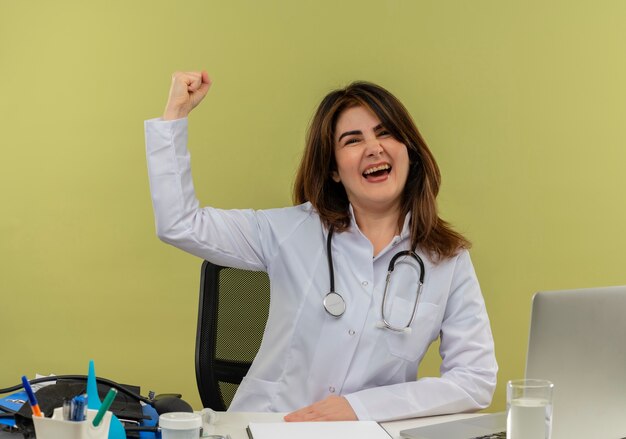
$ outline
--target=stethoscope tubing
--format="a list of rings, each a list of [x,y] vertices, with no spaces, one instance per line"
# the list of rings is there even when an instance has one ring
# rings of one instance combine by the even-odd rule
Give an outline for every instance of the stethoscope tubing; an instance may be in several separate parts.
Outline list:
[[[329,268],[330,284],[330,292],[324,297],[323,304],[325,310],[334,317],[339,317],[344,314],[346,307],[346,303],[342,296],[339,293],[335,292],[334,281],[334,266],[332,256],[331,242],[334,229],[332,226],[329,230],[327,241],[327,259]]]
[[[381,327],[396,332],[409,332],[412,324],[415,318],[424,282],[425,271],[425,267],[423,262],[419,255],[413,250],[405,250],[397,253],[393,256],[389,264],[385,284],[381,306],[381,316],[382,318]],[[388,322],[385,316],[385,308],[389,284],[390,284],[391,274],[394,270],[396,262],[400,257],[410,257],[416,260],[420,268],[419,273],[419,279],[416,293],[416,297],[410,319],[404,327],[395,326]],[[344,314],[346,309],[346,305],[345,301],[341,295],[335,291],[334,274],[334,268],[331,244],[334,231],[334,227],[331,226],[328,233],[327,242],[327,258],[329,270],[330,288],[330,292],[324,297],[323,306],[327,313],[337,318]]]

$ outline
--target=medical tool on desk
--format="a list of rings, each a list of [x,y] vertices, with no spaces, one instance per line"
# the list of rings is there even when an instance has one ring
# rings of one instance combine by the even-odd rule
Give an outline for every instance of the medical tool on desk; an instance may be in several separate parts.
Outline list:
[[[192,412],[193,410],[189,404],[180,398],[180,395],[171,394],[159,395],[151,398],[142,396],[130,390],[116,382],[105,378],[97,377],[96,380],[99,384],[104,384],[110,387],[115,388],[120,392],[127,395],[133,399],[140,401],[151,406],[160,414],[170,412]],[[64,380],[87,380],[87,375],[54,375],[56,376],[43,377],[30,380],[30,384],[36,384],[44,382]],[[24,387],[23,383],[15,386],[0,389],[0,394],[12,392]]]
[[[378,327],[397,332],[407,333],[411,332],[411,325],[414,320],[423,286],[425,273],[424,263],[417,253],[411,250],[407,250],[396,253],[391,260],[388,269],[382,301],[381,310],[382,321],[377,324]],[[390,323],[385,314],[385,308],[391,276],[391,274],[394,270],[396,262],[400,257],[410,257],[417,261],[419,268],[419,277],[416,294],[411,316],[409,320],[405,326],[396,326]],[[334,271],[331,246],[334,229],[335,228],[331,227],[328,234],[327,241],[327,257],[329,269],[330,283],[330,292],[324,297],[323,304],[325,310],[331,315],[335,317],[339,317],[344,314],[346,307],[346,303],[342,296],[335,291],[334,280]]]
[[[106,387],[118,389],[119,393],[131,398],[118,397],[116,403],[118,408],[117,412],[124,420],[123,430],[119,430],[120,435],[124,431],[129,432],[157,432],[156,422],[159,414],[170,412],[193,412],[191,406],[177,395],[160,395],[155,397],[152,391],[148,398],[130,390],[127,386],[102,378],[97,378],[94,380]],[[42,387],[37,393],[42,412],[49,418],[57,407],[61,410],[57,418],[63,421],[63,399],[72,399],[75,395],[84,393],[84,385],[79,384],[88,378],[84,375],[57,375],[30,380],[31,385],[51,381],[56,381],[54,385]],[[29,438],[34,437],[33,418],[29,405],[20,400],[19,404],[10,403],[7,408],[0,403],[0,429],[9,428]],[[18,391],[23,387],[23,382],[16,386],[5,388],[0,388],[0,394]],[[91,393],[96,396],[98,392],[97,387]],[[11,401],[10,396],[0,400]],[[143,408],[136,400],[146,404]],[[27,399],[24,392],[21,399]],[[111,415],[107,424],[111,424]],[[43,421],[48,425],[57,425]],[[97,410],[93,410],[94,418]],[[117,409],[111,409],[115,413]]]

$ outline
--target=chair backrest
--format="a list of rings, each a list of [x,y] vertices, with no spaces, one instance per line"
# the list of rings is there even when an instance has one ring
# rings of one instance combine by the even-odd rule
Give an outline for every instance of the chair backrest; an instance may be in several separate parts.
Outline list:
[[[227,409],[239,385],[246,374],[260,346],[269,310],[269,279],[266,272],[249,271],[219,266],[204,260],[202,265],[196,345],[195,366],[198,389],[203,405],[214,410],[223,411]]]

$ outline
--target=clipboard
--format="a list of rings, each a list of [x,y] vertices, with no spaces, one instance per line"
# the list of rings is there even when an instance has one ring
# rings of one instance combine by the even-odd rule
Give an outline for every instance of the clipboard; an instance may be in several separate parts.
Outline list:
[[[321,438],[328,439],[343,439],[348,438],[371,439],[390,439],[391,437],[383,427],[378,423],[374,421],[340,421],[336,422],[288,422],[250,423],[246,429],[249,439],[317,439]]]

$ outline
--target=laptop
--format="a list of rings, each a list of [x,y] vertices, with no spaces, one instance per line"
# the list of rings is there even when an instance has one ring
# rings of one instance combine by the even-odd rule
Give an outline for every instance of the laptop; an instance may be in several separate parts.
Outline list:
[[[593,438],[626,438],[626,286],[539,292],[533,297],[526,370],[526,378],[548,379],[554,383],[552,439]],[[468,439],[506,431],[506,417],[503,412],[478,417],[404,430],[399,433],[402,439]]]

